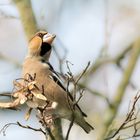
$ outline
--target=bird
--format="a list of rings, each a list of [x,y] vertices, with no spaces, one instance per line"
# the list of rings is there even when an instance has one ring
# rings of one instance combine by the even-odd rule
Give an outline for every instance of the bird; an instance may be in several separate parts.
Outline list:
[[[68,92],[62,83],[62,82],[59,77],[59,76],[50,63],[49,60],[52,50],[52,43],[54,40],[56,36],[45,31],[39,31],[31,38],[29,42],[27,55],[23,63],[22,76],[24,77],[27,73],[31,75],[37,74],[36,75],[36,79],[37,85],[39,88],[44,87],[44,94],[47,99],[52,102],[52,109],[47,111],[51,113],[52,113],[61,118],[68,119],[66,120],[72,121],[73,117],[71,116],[74,116],[74,123],[80,126],[87,133],[94,129],[85,119],[87,116],[81,109],[78,104],[76,104],[74,109],[72,109],[73,105],[73,97]]]

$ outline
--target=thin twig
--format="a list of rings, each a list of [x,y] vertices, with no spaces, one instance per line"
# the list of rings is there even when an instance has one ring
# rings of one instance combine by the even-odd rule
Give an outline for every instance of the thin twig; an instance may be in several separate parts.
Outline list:
[[[45,136],[46,134],[47,133],[40,128],[36,129],[38,128],[34,128],[28,125],[25,126],[18,122],[16,124],[23,128],[27,129],[31,129],[31,130],[40,132],[44,134]]]
[[[75,118],[73,112],[72,115],[72,119],[69,126],[67,133],[66,138],[65,140],[68,140],[70,132],[74,123]]]
[[[78,78],[75,83],[77,86],[77,84],[83,76],[87,71],[90,65],[90,63],[89,61],[86,67],[83,71]]]
[[[140,39],[137,39],[132,47],[131,54],[129,58],[128,65],[126,67],[120,83],[117,89],[115,94],[114,95],[112,102],[113,106],[112,108],[108,107],[105,112],[105,116],[107,115],[108,117],[104,120],[104,124],[105,124],[103,127],[101,132],[100,133],[99,140],[106,139],[104,138],[108,137],[107,135],[111,133],[111,125],[118,112],[118,110],[122,101],[123,98],[125,94],[126,89],[128,85],[132,75],[137,62],[140,54]]]
[[[134,125],[129,125],[129,127],[127,126],[128,127],[123,127],[133,120],[136,120],[136,117],[133,118],[134,114],[135,114],[136,104],[140,98],[140,93],[138,96],[137,94],[134,98],[134,99],[131,110],[129,112],[127,115],[126,119],[124,121],[121,125],[115,132],[112,136],[105,138],[105,140],[108,140],[113,138],[122,130],[127,128],[134,127],[134,137],[136,135],[137,131],[136,124],[137,126],[138,122],[133,124]]]
[[[37,129],[27,125],[25,126],[18,122],[16,123],[9,123],[3,126],[3,127],[0,131],[1,134],[2,132],[5,137],[7,128],[11,126],[12,125],[20,126],[20,127],[28,129],[35,131],[37,131],[43,133],[45,135],[46,134],[41,128]]]
[[[5,124],[0,131],[0,134],[3,133],[3,136],[6,136],[6,131],[9,126],[14,125],[18,125],[15,123],[7,123],[9,124]]]
[[[118,65],[118,63],[119,65],[121,61],[125,56],[132,48],[133,45],[130,45],[130,46],[126,48],[119,54],[114,58],[100,58],[102,59],[98,58],[97,59],[95,63],[93,63],[93,64],[88,71],[88,75],[90,76],[94,74],[92,73],[94,73],[102,66],[109,63],[114,63]]]
[[[65,76],[67,76],[67,82],[68,80],[67,85],[67,91],[69,88],[70,81],[74,87],[73,92],[72,90],[73,96],[72,96],[73,98],[72,99],[73,105],[71,105],[69,97],[70,96],[69,94],[71,93],[66,94],[68,95],[67,98],[69,105],[71,109],[72,113],[71,119],[72,119],[69,126],[66,136],[66,140],[68,140],[70,132],[74,123],[75,118],[74,114],[76,113],[74,112],[76,108],[75,108],[76,106],[80,109],[78,105],[78,104],[80,100],[83,96],[84,89],[78,88],[80,87],[79,84],[80,79],[81,79],[86,72],[90,64],[90,62],[88,63],[86,67],[83,71],[83,73],[82,71],[77,79],[76,81],[74,77],[74,76],[69,66],[69,63],[72,64],[68,61],[66,61],[66,63],[68,71],[67,73],[69,73]],[[80,95],[78,99],[77,100],[77,96],[76,98],[78,91]]]
[[[126,126],[122,128],[123,130],[126,129],[130,128],[134,126],[134,124],[133,124]],[[138,122],[135,122],[135,126],[136,125],[140,124],[140,121],[136,121]]]
[[[10,92],[6,92],[4,93],[0,93],[0,96],[5,97],[9,97],[9,98],[13,97],[11,93]]]

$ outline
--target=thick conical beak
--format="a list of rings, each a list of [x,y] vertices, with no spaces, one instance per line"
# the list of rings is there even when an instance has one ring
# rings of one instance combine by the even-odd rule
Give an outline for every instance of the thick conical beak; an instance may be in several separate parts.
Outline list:
[[[44,35],[43,38],[43,42],[45,42],[51,45],[53,41],[56,36],[56,35],[48,33]]]

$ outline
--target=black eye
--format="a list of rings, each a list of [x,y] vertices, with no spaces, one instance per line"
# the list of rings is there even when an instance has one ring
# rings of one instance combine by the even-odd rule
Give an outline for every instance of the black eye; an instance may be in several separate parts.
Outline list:
[[[43,56],[44,55],[51,50],[51,45],[45,42],[43,42],[41,48],[41,50],[40,55]]]

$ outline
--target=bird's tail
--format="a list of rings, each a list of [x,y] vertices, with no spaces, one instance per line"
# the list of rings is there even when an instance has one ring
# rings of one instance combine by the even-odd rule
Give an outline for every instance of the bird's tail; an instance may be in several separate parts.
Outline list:
[[[84,117],[81,121],[77,120],[79,121],[76,120],[76,123],[81,127],[82,127],[85,132],[88,133],[92,130],[94,129],[89,123],[84,120]]]
[[[92,130],[95,129],[87,122],[86,122],[83,116],[79,111],[75,111],[74,115],[74,119],[75,123],[77,123],[82,129],[83,127],[83,130],[87,133],[88,133]]]

